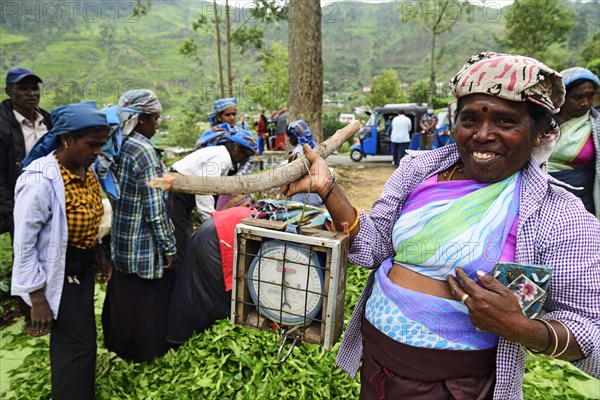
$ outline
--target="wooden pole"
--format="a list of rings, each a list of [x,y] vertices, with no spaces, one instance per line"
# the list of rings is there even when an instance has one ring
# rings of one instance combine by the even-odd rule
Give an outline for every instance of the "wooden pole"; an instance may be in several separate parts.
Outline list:
[[[229,4],[229,0],[226,0],[226,43],[227,70],[228,92],[228,96],[233,98],[233,85],[232,83],[233,79],[232,75],[231,58],[231,42],[230,25]]]
[[[215,0],[213,2],[214,7],[215,19],[216,40],[217,50],[218,64],[219,72],[220,86],[221,98],[225,98],[224,91],[224,84],[222,66],[221,46],[220,39],[220,34],[218,9],[217,4]]]
[[[150,180],[147,185],[154,188],[192,194],[246,194],[284,186],[301,178],[307,171],[306,166],[311,165],[305,156],[285,165],[256,174],[240,176],[207,177],[183,175],[176,173],[170,173],[161,178]],[[316,146],[315,150],[322,158],[326,158],[336,150],[348,139],[358,132],[361,124],[357,121],[353,121],[345,127],[339,130],[327,140]]]

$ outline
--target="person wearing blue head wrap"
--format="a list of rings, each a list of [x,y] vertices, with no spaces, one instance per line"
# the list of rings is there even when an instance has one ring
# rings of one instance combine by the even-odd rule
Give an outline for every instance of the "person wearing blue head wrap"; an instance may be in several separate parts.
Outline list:
[[[215,146],[220,139],[225,136],[229,134],[233,134],[240,130],[238,128],[227,123],[220,123],[205,131],[202,135],[197,141],[194,148],[197,149],[209,146]]]
[[[56,108],[51,111],[51,117],[53,128],[36,143],[28,155],[23,161],[23,167],[27,166],[34,160],[38,158],[43,157],[58,149],[61,142],[61,135],[66,132],[73,132],[92,127],[103,127],[108,128],[107,118],[102,112],[97,109],[95,102],[82,102],[63,106]]]
[[[226,122],[231,126],[236,126],[236,112],[237,100],[234,98],[222,98],[224,99],[219,99],[214,102],[212,110],[208,117],[211,126]]]
[[[240,129],[236,127],[236,111],[237,102],[235,98],[224,98],[215,101],[211,112],[208,118],[211,128],[205,131],[197,141],[194,147],[197,149],[207,146],[214,146],[220,138],[226,134],[231,134],[236,132]]]
[[[12,270],[11,293],[22,298],[31,308],[25,324],[26,331],[34,337],[50,333],[50,361],[53,398],[94,399],[96,347],[96,330],[94,312],[94,269],[90,267],[97,258],[102,268],[101,283],[111,278],[112,266],[99,243],[98,231],[103,209],[99,185],[91,166],[108,138],[109,130],[106,118],[93,103],[81,103],[63,106],[52,111],[53,129],[34,147],[33,154],[16,185],[14,219],[15,256]]]
[[[304,155],[303,145],[308,143],[311,148],[315,148],[316,144],[306,123],[302,120],[297,120],[288,124],[286,131],[289,141],[293,147],[289,154],[290,161],[296,158]],[[295,201],[318,207],[324,207],[321,198],[315,193],[298,193],[290,196],[290,201]]]
[[[560,72],[566,89],[565,101],[558,114],[558,119],[561,125],[561,137],[556,143],[548,163],[548,171],[553,177],[580,189],[568,189],[582,200],[587,210],[600,219],[600,113],[593,107],[593,102],[600,86],[600,79],[592,72],[582,67],[573,67]]]
[[[291,143],[294,147],[291,152],[291,154],[303,154],[302,150],[302,146],[307,143],[313,148],[316,146],[312,135],[305,121],[301,120],[297,120],[290,123],[287,128],[286,132]]]
[[[216,143],[219,144],[224,145],[228,142],[233,142],[239,145],[237,149],[234,148],[234,150],[240,150],[239,152],[231,151],[232,160],[241,163],[245,161],[255,153],[257,149],[256,139],[249,131],[241,130],[236,133],[224,136]]]
[[[216,145],[200,148],[172,165],[172,171],[185,175],[202,176],[223,176],[232,175],[238,172],[238,165],[244,165],[253,156],[257,148],[255,137],[250,133],[244,130],[231,133],[225,133],[218,137]],[[173,204],[172,220],[174,225],[178,251],[177,255],[178,260],[182,260],[187,250],[187,242],[193,231],[192,214],[195,207],[202,221],[208,220],[215,209],[215,198],[210,195],[194,195],[175,192]]]

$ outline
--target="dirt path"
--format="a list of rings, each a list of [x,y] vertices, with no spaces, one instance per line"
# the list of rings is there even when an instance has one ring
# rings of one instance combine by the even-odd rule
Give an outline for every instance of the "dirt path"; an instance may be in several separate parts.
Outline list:
[[[350,200],[355,205],[366,212],[370,212],[372,204],[381,194],[385,183],[394,171],[394,167],[391,165],[388,167],[371,167],[367,168],[359,166],[349,168],[341,167],[336,168],[335,173],[339,183]]]

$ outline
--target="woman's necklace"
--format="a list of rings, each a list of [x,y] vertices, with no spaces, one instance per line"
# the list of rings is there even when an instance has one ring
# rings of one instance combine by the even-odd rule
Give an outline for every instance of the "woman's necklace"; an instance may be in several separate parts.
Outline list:
[[[452,169],[448,169],[444,174],[443,180],[446,181],[450,181],[456,172],[463,174],[464,163],[460,159],[454,166]]]

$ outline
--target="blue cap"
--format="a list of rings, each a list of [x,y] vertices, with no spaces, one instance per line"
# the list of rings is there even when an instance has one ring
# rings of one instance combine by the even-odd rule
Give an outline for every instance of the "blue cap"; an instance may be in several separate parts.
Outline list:
[[[29,76],[31,76],[38,80],[40,84],[42,81],[33,71],[27,68],[23,67],[15,67],[17,68],[10,69],[7,74],[6,79],[6,84],[18,83],[23,79]]]

